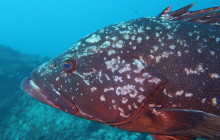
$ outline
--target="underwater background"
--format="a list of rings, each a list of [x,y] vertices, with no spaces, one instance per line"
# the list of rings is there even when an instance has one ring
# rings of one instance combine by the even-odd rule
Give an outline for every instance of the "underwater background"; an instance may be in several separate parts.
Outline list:
[[[32,98],[20,90],[20,82],[25,77],[36,67],[40,65],[45,61],[62,53],[72,45],[76,41],[94,31],[103,27],[120,22],[136,18],[151,16],[156,16],[170,4],[173,10],[177,9],[192,3],[197,2],[192,10],[202,9],[216,6],[220,6],[220,0],[156,0],[152,1],[148,0],[81,0],[78,1],[74,0],[0,0],[0,140],[52,140],[81,140],[88,139],[101,140],[105,139],[122,140],[151,140],[150,135],[121,130],[83,119],[65,113],[54,108],[48,106]]]

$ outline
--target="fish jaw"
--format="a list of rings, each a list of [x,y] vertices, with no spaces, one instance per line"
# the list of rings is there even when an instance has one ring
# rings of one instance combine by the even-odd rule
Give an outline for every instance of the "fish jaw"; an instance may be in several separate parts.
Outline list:
[[[77,113],[78,111],[78,110],[75,104],[70,101],[57,91],[53,85],[51,84],[41,80],[35,73],[32,73],[31,77],[26,77],[22,80],[21,85],[21,89],[28,94],[34,98],[48,105],[56,108],[63,111],[73,115]]]
[[[38,100],[40,100],[40,101],[49,105],[56,108],[60,108],[59,107],[55,105],[55,104],[48,100],[46,96],[44,95],[40,89],[32,79],[28,77],[27,77],[23,79],[21,85],[21,89],[27,93],[31,96]]]

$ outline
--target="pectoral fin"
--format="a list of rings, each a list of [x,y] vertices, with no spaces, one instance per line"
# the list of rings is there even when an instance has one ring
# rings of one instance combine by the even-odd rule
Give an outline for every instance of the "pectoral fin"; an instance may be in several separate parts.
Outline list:
[[[207,113],[200,111],[191,110],[171,109],[153,109],[150,111],[148,111],[147,115],[151,118],[151,122],[153,125],[154,130],[163,131],[165,135],[173,135],[182,136],[195,137],[199,137],[211,139],[214,139],[220,136],[220,117],[218,116]],[[159,137],[161,136],[156,136]]]
[[[161,135],[157,135],[153,134],[150,136],[152,136],[154,140],[196,140],[196,138],[187,137],[181,136],[173,136]]]

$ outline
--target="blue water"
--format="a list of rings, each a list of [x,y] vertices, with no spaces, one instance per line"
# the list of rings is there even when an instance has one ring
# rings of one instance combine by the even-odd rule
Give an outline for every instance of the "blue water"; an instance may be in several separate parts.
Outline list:
[[[150,16],[155,16],[161,12],[167,6],[171,5],[174,10],[183,6],[196,2],[197,4],[192,8],[193,10],[211,7],[220,5],[220,1],[218,0],[181,0],[137,0],[77,0],[26,0],[0,0],[0,44],[8,45],[15,49],[25,53],[34,54],[39,54],[43,56],[56,56],[64,51],[72,45],[76,41],[90,33],[102,27],[123,21],[136,18]]]

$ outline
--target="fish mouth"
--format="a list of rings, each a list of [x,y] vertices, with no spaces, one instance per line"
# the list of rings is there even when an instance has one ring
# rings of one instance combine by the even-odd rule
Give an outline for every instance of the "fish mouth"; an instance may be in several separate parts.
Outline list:
[[[36,76],[35,74],[32,74],[31,77],[26,77],[22,80],[21,85],[21,89],[28,94],[38,100],[48,105],[56,108],[63,111],[73,115],[77,113],[78,111],[76,105],[69,100],[62,94],[55,89],[53,85],[46,81],[44,81],[37,77]]]

